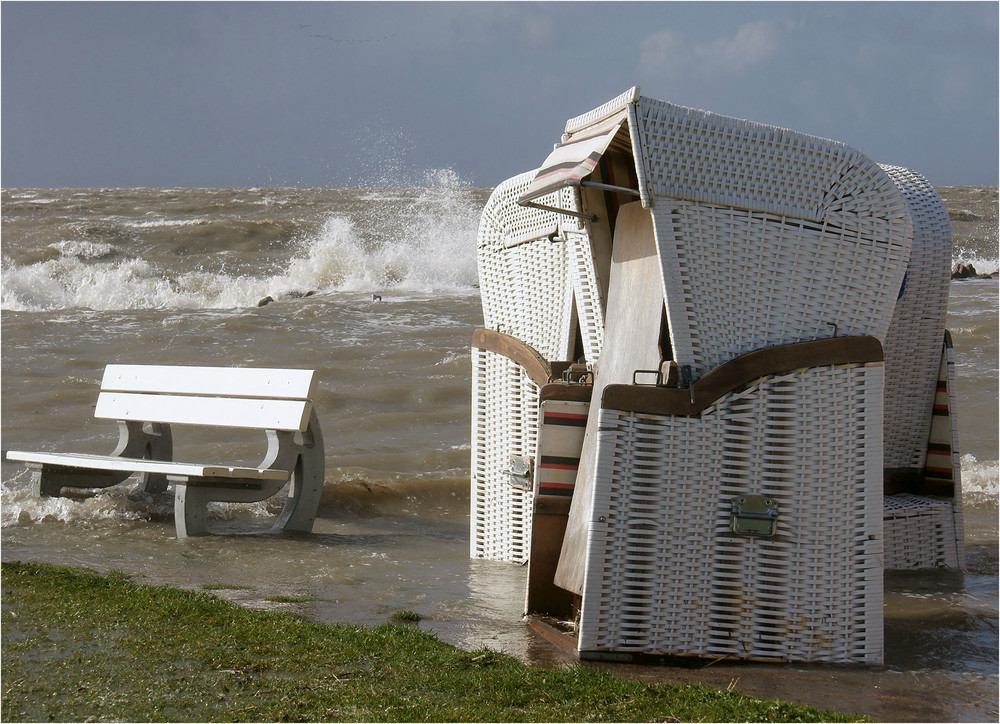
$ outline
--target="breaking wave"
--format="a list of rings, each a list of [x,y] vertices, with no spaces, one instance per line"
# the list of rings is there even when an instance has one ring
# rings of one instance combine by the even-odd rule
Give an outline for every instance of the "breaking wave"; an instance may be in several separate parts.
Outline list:
[[[344,210],[333,208],[324,212],[310,230],[293,238],[263,239],[253,249],[204,237],[207,222],[176,220],[167,225],[172,245],[166,251],[159,239],[142,237],[141,230],[164,234],[163,223],[118,219],[108,240],[60,239],[18,261],[5,250],[2,260],[2,300],[0,308],[6,311],[45,311],[79,308],[97,310],[179,309],[230,309],[256,306],[265,297],[276,299],[303,294],[392,290],[421,293],[474,293],[477,284],[476,236],[481,208],[474,191],[449,170],[428,174],[426,187],[397,191],[357,190]],[[273,214],[292,213],[295,203],[274,205]]]

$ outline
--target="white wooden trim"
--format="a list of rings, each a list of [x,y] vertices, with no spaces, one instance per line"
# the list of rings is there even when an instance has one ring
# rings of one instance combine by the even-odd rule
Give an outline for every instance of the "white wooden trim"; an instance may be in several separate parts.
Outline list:
[[[7,451],[7,459],[29,463],[112,471],[128,471],[142,473],[153,473],[180,476],[227,478],[250,478],[264,480],[284,480],[288,478],[288,471],[276,469],[246,468],[221,465],[206,465],[178,462],[146,460],[87,454]]]
[[[312,407],[311,403],[301,400],[249,399],[226,397],[199,397],[179,395],[126,393],[122,392],[102,392],[99,396],[95,412],[96,418],[244,428],[305,431]]]
[[[147,392],[177,394],[289,399],[310,399],[313,395],[316,383],[315,370],[301,369],[246,368],[149,365],[132,365],[108,364],[105,370],[101,390],[125,392]]]

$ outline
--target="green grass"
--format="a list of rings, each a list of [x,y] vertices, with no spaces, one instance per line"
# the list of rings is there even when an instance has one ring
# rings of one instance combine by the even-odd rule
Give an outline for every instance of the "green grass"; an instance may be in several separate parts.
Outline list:
[[[416,623],[420,621],[422,617],[417,613],[411,610],[403,610],[392,613],[390,620],[396,623]]]
[[[202,584],[201,589],[206,591],[241,590],[253,590],[253,586],[234,584]]]
[[[307,595],[296,595],[280,594],[278,595],[274,595],[268,596],[264,599],[271,602],[286,603],[301,603],[316,600],[314,597]]]
[[[450,646],[412,625],[353,626],[316,624],[290,614],[245,609],[205,593],[135,584],[119,572],[102,576],[83,570],[35,564],[10,563],[2,565],[2,721],[81,721],[85,719],[139,721],[850,721],[856,718],[704,686],[663,686],[622,679],[587,667],[557,668],[531,667],[509,656],[486,649],[468,652]]]

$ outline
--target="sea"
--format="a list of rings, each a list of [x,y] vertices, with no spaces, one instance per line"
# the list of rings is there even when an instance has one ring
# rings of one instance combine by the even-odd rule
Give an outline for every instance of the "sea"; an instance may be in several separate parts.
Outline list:
[[[471,335],[482,322],[476,264],[476,228],[490,190],[468,185],[452,171],[440,169],[402,187],[328,188],[2,189],[2,215],[2,379],[2,448],[110,453],[118,436],[115,424],[92,417],[105,364],[125,363],[313,368],[318,371],[317,407],[326,445],[326,482],[314,534],[262,534],[281,506],[280,500],[248,505],[211,505],[213,536],[180,540],[175,537],[171,491],[151,496],[126,486],[43,499],[33,497],[22,465],[1,463],[2,561],[39,561],[126,573],[138,581],[204,591],[250,607],[289,611],[320,622],[385,623],[401,610],[419,613],[419,626],[459,648],[502,650],[530,663],[565,666],[577,663],[536,635],[522,619],[526,568],[469,558]],[[948,324],[956,347],[959,427],[968,569],[886,575],[886,664],[880,668],[726,663],[644,667],[609,663],[583,664],[651,681],[709,684],[866,715],[882,721],[997,721],[998,696],[998,194],[996,185],[940,187],[953,222],[955,262],[972,263],[984,278],[951,281]],[[185,460],[258,463],[263,455],[263,435],[176,430],[175,446]]]

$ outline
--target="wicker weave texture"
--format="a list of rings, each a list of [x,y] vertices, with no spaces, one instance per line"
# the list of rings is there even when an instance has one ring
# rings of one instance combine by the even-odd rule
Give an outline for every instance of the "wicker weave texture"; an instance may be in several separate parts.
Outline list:
[[[952,435],[951,446],[954,493],[952,501],[956,547],[957,566],[963,570],[966,566],[964,531],[963,500],[960,454],[960,444],[958,435],[956,373],[956,366],[954,356],[954,350],[951,344],[945,343],[942,356],[947,381],[949,408],[949,419]]]
[[[473,348],[472,457],[471,536],[470,557],[518,563],[526,563],[530,549],[532,492],[513,487],[507,473],[511,456],[534,458],[539,424],[538,387],[528,378],[521,367],[507,358],[494,352]]]
[[[926,447],[935,447],[925,455],[927,467],[923,471],[932,478],[950,480],[953,484],[953,495],[949,498],[933,498],[908,494],[886,496],[884,512],[885,524],[885,559],[887,568],[906,569],[949,567],[964,569],[966,564],[964,536],[961,470],[957,434],[957,413],[955,401],[955,377],[953,347],[947,342],[941,347],[939,372],[934,377],[944,381],[942,388],[937,390],[933,399],[935,414],[931,416],[930,442],[925,442]],[[947,440],[945,445],[935,444],[935,440]]]
[[[565,360],[571,356],[576,323],[580,328],[588,361],[596,360],[603,340],[604,314],[589,238],[575,221],[566,221],[553,212],[516,205],[515,200],[534,176],[528,172],[508,180],[495,189],[483,213],[479,233],[479,276],[485,326],[523,341],[548,360]],[[538,426],[537,387],[516,364],[494,353],[474,349],[473,402],[472,556],[524,564],[530,551],[531,494],[512,488],[506,472],[511,455],[533,458]],[[567,189],[540,199],[539,203],[571,209],[579,208],[575,192]],[[559,242],[548,238],[558,232]]]
[[[598,279],[590,237],[586,233],[567,233],[567,243],[578,325],[583,344],[585,361],[592,364],[598,360],[603,344],[605,327],[605,301],[602,297],[601,287]]]
[[[515,200],[533,177],[528,173],[510,179],[495,189],[484,210],[479,229],[478,265],[485,326],[518,338],[550,360],[566,359],[571,334],[573,287],[569,273],[567,244],[553,243],[547,238],[558,230],[559,215],[552,212],[516,205]],[[541,199],[549,205],[564,204],[571,209],[573,194],[570,189]]]
[[[788,375],[767,377],[718,401],[700,417],[657,417],[601,409],[598,468],[580,628],[580,651],[639,652],[748,659],[880,663],[883,655],[882,620],[881,365],[811,368]],[[766,494],[779,503],[778,530],[775,539],[735,537],[730,530],[730,500],[741,494]]]
[[[885,542],[884,561],[886,569],[917,569],[943,567],[959,567],[958,550],[956,544],[955,517],[951,502],[908,494],[898,494],[884,497],[884,528]]]
[[[654,195],[718,205],[728,205],[806,220],[833,223],[869,236],[878,226],[891,234],[880,237],[890,242],[894,226],[909,224],[908,211],[892,182],[880,168],[855,149],[841,143],[780,128],[680,106],[644,97],[637,102],[637,129],[632,129],[634,144],[638,135],[647,178]]]
[[[946,318],[952,253],[951,225],[946,207],[937,192],[923,176],[904,168],[884,166],[886,172],[899,188],[908,204],[913,222],[913,240],[904,286],[897,299],[884,345],[886,372],[885,407],[885,463],[887,468],[919,468],[923,466],[936,384]]]
[[[620,95],[595,109],[567,121],[565,125],[565,137],[605,120],[617,114],[623,114],[628,105],[639,99],[639,88],[635,86]]]
[[[633,146],[638,149],[639,174],[651,192],[674,357],[681,365],[690,365],[696,377],[738,355],[763,347],[832,336],[835,324],[841,334],[871,335],[884,340],[909,254],[912,231],[910,209],[893,180],[878,165],[844,144],[795,132],[640,97],[629,125]]]
[[[759,212],[672,200],[668,205],[653,208],[675,358],[682,364],[690,364],[696,377],[741,354],[762,348],[841,335],[866,335],[884,338],[908,255],[908,243],[889,243],[877,238],[860,236],[846,229]]]

